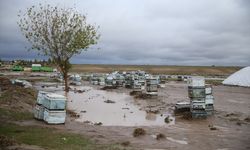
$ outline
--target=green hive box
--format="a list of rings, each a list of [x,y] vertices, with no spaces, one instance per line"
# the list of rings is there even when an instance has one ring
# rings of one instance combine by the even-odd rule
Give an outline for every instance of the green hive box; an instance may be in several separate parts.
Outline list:
[[[41,67],[39,66],[32,66],[32,70],[33,72],[37,72],[41,71]]]
[[[41,71],[48,72],[53,72],[53,69],[50,67],[41,67]]]
[[[20,66],[17,65],[13,67],[12,70],[13,71],[24,71],[24,68],[21,66]]]

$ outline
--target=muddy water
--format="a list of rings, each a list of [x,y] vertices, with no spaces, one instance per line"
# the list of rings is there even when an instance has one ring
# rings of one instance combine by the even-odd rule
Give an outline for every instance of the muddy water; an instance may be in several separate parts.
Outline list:
[[[91,87],[86,86],[79,89],[86,91],[82,93],[76,93],[72,91],[68,93],[68,104],[67,108],[77,112],[80,116],[76,121],[84,122],[88,121],[92,124],[101,122],[105,126],[165,126],[174,124],[174,119],[169,113],[161,114],[147,113],[139,108],[139,106],[135,105],[133,97],[127,94],[123,93],[109,92],[95,89]],[[172,121],[167,124],[164,120],[168,115]],[[115,102],[113,103],[104,103],[108,100]]]
[[[167,126],[175,124],[175,118],[171,116],[171,114],[167,112],[160,114],[148,113],[141,109],[140,106],[135,104],[134,98],[129,95],[125,93],[120,93],[101,90],[88,86],[71,86],[71,89],[74,89],[84,91],[82,93],[71,91],[67,94],[68,101],[67,104],[67,109],[73,110],[81,116],[75,120],[81,122],[89,122],[89,124],[93,124],[101,122],[105,126]],[[64,93],[62,85],[57,85],[50,83],[36,83],[34,86],[36,89],[51,92],[53,92],[64,95]],[[165,123],[165,118],[169,116],[170,120],[170,123]],[[115,102],[113,103],[106,103],[107,100]]]

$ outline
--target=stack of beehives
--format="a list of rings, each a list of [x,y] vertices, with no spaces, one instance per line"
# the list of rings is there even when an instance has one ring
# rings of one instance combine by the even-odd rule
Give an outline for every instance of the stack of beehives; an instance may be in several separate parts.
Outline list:
[[[193,118],[201,117],[205,117],[209,115],[212,115],[214,110],[213,101],[214,103],[214,98],[212,94],[212,86],[210,85],[205,85],[205,81],[204,77],[193,77],[188,80],[189,87],[188,85],[188,93],[190,100],[190,108],[192,115]]]
[[[65,123],[66,113],[65,109],[66,105],[66,99],[64,96],[52,93],[45,92],[43,91],[39,91],[36,105],[34,109],[34,116],[36,119],[43,120],[47,123],[50,124],[60,124]]]
[[[206,103],[205,107],[207,115],[212,115],[214,111],[214,104],[213,106],[214,102],[214,98],[212,94],[213,94],[212,91],[212,86],[210,85],[206,85],[205,88],[205,95],[206,93],[205,101],[205,105]]]
[[[146,79],[146,92],[148,95],[152,95],[153,97],[153,95],[157,96],[158,94],[158,89],[157,85],[158,87],[158,82],[157,78],[155,78],[151,77],[151,78]]]

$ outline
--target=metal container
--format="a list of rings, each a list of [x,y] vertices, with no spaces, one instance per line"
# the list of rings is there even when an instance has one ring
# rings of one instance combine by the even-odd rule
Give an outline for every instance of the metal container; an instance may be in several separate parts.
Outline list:
[[[45,98],[42,104],[44,107],[50,110],[64,110],[66,106],[66,97],[62,95],[51,93],[49,93],[45,95]]]
[[[190,87],[189,85],[188,90],[188,96],[191,98],[205,98],[205,87]]]
[[[44,116],[44,110],[45,110],[44,106],[37,104],[36,104],[33,110],[34,115],[34,119],[35,118],[39,120],[43,120]]]
[[[44,91],[39,91],[38,94],[37,99],[37,103],[41,105],[42,103],[43,105],[43,101],[45,100],[45,95],[49,93]]]
[[[66,115],[66,111],[64,110],[57,111],[53,110],[49,110],[45,108],[44,115],[44,121],[49,124],[64,124],[65,122]]]

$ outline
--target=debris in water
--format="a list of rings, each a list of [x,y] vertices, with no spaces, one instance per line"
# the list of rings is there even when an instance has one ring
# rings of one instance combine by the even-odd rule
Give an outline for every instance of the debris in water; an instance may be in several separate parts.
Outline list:
[[[87,121],[82,122],[88,124],[90,123],[91,123],[91,122],[87,120]]]
[[[154,113],[155,114],[159,113],[159,110],[155,109],[155,110],[150,109],[145,111],[148,113]]]
[[[244,121],[249,122],[250,122],[250,117],[246,117],[244,120]]]
[[[166,136],[164,134],[160,133],[156,135],[156,138],[157,140],[166,139]]]
[[[130,94],[132,96],[134,96],[142,94],[142,91],[131,91]]]
[[[217,128],[212,125],[207,126],[211,129],[209,130],[217,130]]]
[[[124,146],[129,146],[130,144],[130,142],[128,141],[124,141],[126,142],[122,142],[121,145]]]
[[[165,123],[170,123],[171,120],[170,120],[169,116],[168,116],[164,119]]]
[[[84,110],[79,113],[86,113],[88,111]]]
[[[106,86],[99,89],[104,90],[113,89],[117,89],[117,87],[115,86]]]
[[[71,116],[69,117],[78,118],[81,116],[75,112],[71,110],[67,110],[67,113]]]
[[[129,108],[125,108],[125,107],[121,109],[125,110],[125,109],[129,110]]]
[[[97,122],[99,123],[94,123],[94,125],[98,125],[98,126],[102,125],[102,122]]]
[[[115,103],[115,101],[110,100],[106,100],[103,102],[108,103]]]

